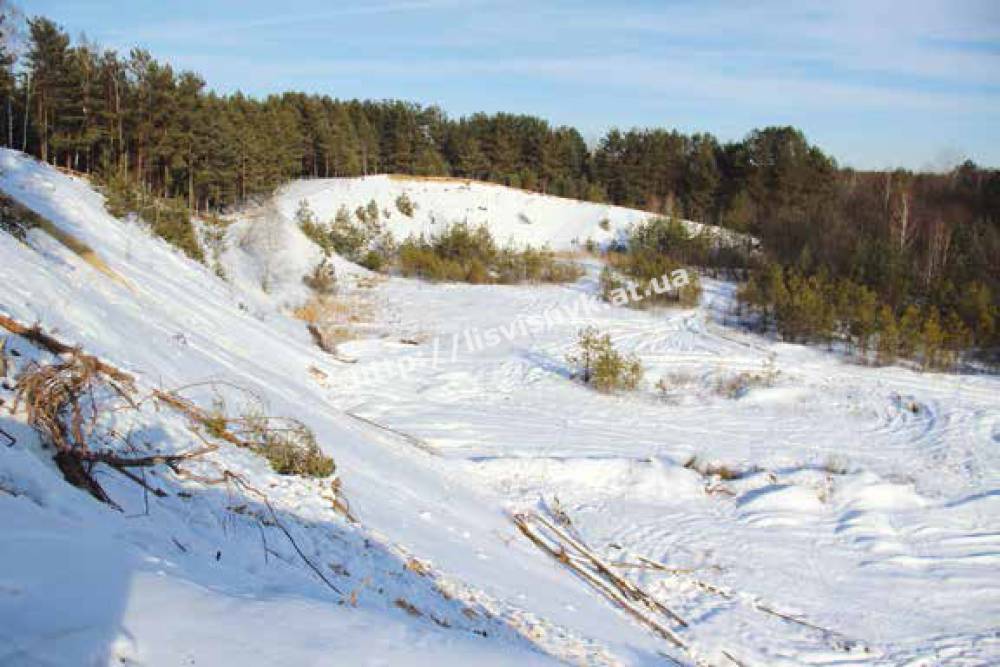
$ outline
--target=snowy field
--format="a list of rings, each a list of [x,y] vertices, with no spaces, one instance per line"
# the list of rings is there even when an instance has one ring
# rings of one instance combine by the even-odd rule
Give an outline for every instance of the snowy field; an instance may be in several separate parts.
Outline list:
[[[154,497],[108,468],[100,474],[120,513],[67,485],[18,412],[10,416],[11,379],[0,392],[0,427],[16,441],[0,451],[0,665],[540,664],[627,665],[986,665],[1000,660],[1000,381],[991,376],[923,374],[902,367],[864,368],[823,349],[784,344],[726,326],[735,286],[705,278],[701,306],[690,310],[581,309],[579,298],[596,290],[596,265],[576,284],[564,286],[437,285],[395,278],[351,288],[347,263],[337,263],[346,287],[371,303],[376,334],[340,345],[343,364],[313,347],[303,325],[282,313],[319,254],[290,222],[302,198],[323,220],[375,198],[388,210],[403,187],[419,207],[411,225],[432,225],[484,209],[496,236],[566,249],[596,233],[607,216],[612,234],[643,214],[480,185],[376,178],[291,183],[265,211],[266,243],[239,243],[255,225],[242,219],[230,228],[227,284],[135,226],[110,217],[89,185],[7,150],[0,154],[0,189],[96,250],[117,281],[38,231],[23,244],[0,232],[0,314],[44,329],[133,374],[147,390],[223,381],[261,394],[272,411],[306,421],[331,456],[354,522],[332,508],[328,483],[274,475],[260,458],[225,446],[190,468],[203,476],[229,469],[268,498],[267,504],[242,484],[210,485],[160,469],[154,482],[168,494]],[[600,395],[573,381],[564,358],[582,325],[608,330],[619,348],[639,354],[646,372],[643,387],[630,395]],[[177,452],[199,445],[182,417],[148,407],[125,424],[150,451]],[[614,602],[599,567],[610,570],[667,636]],[[22,338],[9,337],[9,374],[50,356]],[[772,373],[774,382],[729,396],[716,387],[741,372]],[[566,549],[562,564],[531,542],[512,521],[520,516],[547,543]],[[261,257],[276,248],[284,255],[269,271],[270,292],[260,290]],[[205,386],[185,395],[210,402]],[[654,386],[668,376],[668,393]]]

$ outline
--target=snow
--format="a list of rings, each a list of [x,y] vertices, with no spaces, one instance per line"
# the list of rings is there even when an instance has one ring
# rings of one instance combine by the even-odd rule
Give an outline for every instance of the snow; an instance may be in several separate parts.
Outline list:
[[[342,206],[350,213],[374,200],[378,203],[382,219],[398,240],[418,234],[432,235],[455,223],[467,223],[474,226],[485,225],[499,243],[546,245],[555,250],[570,250],[581,248],[589,238],[603,246],[622,235],[631,226],[654,217],[648,212],[616,206],[562,198],[483,182],[446,178],[426,178],[381,175],[357,178],[298,180],[282,188],[274,198],[279,212],[291,220],[303,200],[320,221],[332,221]],[[404,215],[395,204],[399,196],[406,196],[415,206],[412,216]],[[722,230],[686,220],[685,224],[694,232],[705,229],[719,234]]]
[[[269,232],[240,245],[255,218],[239,217],[227,233],[226,283],[133,224],[111,218],[89,184],[11,151],[0,152],[0,189],[88,244],[125,283],[116,282],[39,231],[26,246],[0,233],[1,313],[43,328],[136,375],[141,388],[175,388],[215,379],[254,390],[274,414],[300,418],[337,462],[337,474],[358,524],[332,510],[326,483],[274,475],[260,458],[225,446],[192,469],[204,475],[225,467],[263,491],[296,542],[344,594],[329,590],[300,559],[283,533],[251,516],[267,508],[240,486],[210,486],[160,470],[154,480],[171,494],[158,499],[109,469],[100,478],[124,512],[102,506],[64,482],[21,414],[7,415],[12,393],[1,389],[0,427],[17,440],[0,454],[0,664],[513,664],[663,664],[665,654],[681,664],[806,664],[988,664],[1000,660],[1000,579],[1000,415],[997,378],[858,366],[826,350],[779,343],[725,325],[734,286],[705,278],[703,304],[691,310],[572,309],[580,295],[594,291],[597,266],[573,286],[434,285],[395,277],[355,291],[375,303],[380,334],[343,343],[338,350],[358,363],[344,364],[314,348],[302,324],[284,313],[307,294],[299,286],[320,255],[290,222],[301,198],[324,220],[376,197],[398,236],[462,219],[490,224],[497,238],[570,249],[573,239],[605,241],[643,214],[481,184],[380,178],[293,182],[261,210]],[[555,512],[603,559],[690,623],[674,629],[691,648],[686,653],[665,642],[523,538],[510,521],[512,511]],[[610,332],[618,348],[639,354],[647,376],[634,394],[601,395],[572,381],[564,357],[584,323]],[[127,424],[159,451],[183,451],[199,444],[181,417],[148,405]],[[718,379],[761,370],[766,362],[778,371],[775,382],[730,400],[714,391]],[[508,326],[526,317],[546,324],[490,345],[466,346],[466,333]],[[47,354],[12,336],[15,370]],[[413,221],[395,211],[395,198],[404,189],[419,208]],[[678,381],[666,398],[653,385],[668,373]],[[632,567],[644,558],[681,572]],[[184,394],[206,403],[213,395],[204,387]],[[271,261],[268,291],[260,282]],[[765,608],[823,629],[780,618]]]

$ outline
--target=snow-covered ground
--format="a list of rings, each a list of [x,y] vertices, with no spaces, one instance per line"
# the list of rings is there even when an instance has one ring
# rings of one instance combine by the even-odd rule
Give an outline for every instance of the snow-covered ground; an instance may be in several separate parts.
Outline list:
[[[269,274],[269,293],[254,287],[262,268],[250,242],[224,256],[229,284],[134,226],[111,218],[88,185],[7,150],[0,155],[0,189],[90,245],[121,281],[114,281],[38,231],[27,246],[0,232],[0,313],[43,328],[136,375],[141,388],[174,388],[210,380],[229,382],[262,394],[273,413],[300,418],[333,457],[356,524],[332,509],[324,483],[277,476],[247,451],[222,448],[192,470],[232,470],[266,494],[278,520],[341,594],[320,582],[276,525],[254,518],[267,508],[241,485],[209,485],[159,469],[156,482],[170,494],[158,499],[109,469],[99,477],[124,510],[119,513],[66,484],[19,414],[8,415],[12,392],[1,390],[0,427],[17,440],[0,454],[0,664],[508,664],[562,661],[580,664],[988,664],[1000,660],[1000,410],[998,378],[861,367],[822,350],[782,344],[724,326],[734,286],[708,279],[700,308],[668,311],[581,308],[579,298],[595,289],[596,266],[578,283],[565,286],[436,285],[394,278],[359,288],[374,304],[382,336],[342,343],[343,364],[313,348],[303,326],[280,312],[319,253],[291,229],[295,206],[305,197],[322,220],[376,197],[396,225],[398,182],[389,178],[291,183],[275,199],[269,239],[286,255]],[[449,219],[472,206],[461,192],[493,190],[484,219],[499,237],[558,247],[599,234],[601,218],[612,218],[611,232],[635,220],[591,205],[547,198],[534,209],[513,200],[538,196],[477,184],[403,180],[419,214]],[[553,517],[627,581],[687,621],[687,627],[662,619],[687,647],[681,650],[608,601],[595,587],[532,545],[510,521],[520,511]],[[597,394],[571,380],[564,356],[582,325],[594,324],[642,359],[647,379],[639,392],[614,396]],[[180,417],[151,407],[132,417],[139,440],[168,453],[199,445]],[[777,370],[774,382],[729,399],[714,388],[740,371]],[[14,370],[47,354],[12,336]],[[231,244],[251,226],[240,220],[231,230]],[[667,396],[652,386],[664,375],[672,379]],[[186,395],[208,402],[205,388]]]
[[[486,225],[499,243],[546,245],[555,250],[572,250],[583,247],[588,239],[602,245],[619,237],[630,226],[651,218],[652,214],[643,211],[605,204],[598,204],[546,195],[477,181],[380,175],[358,178],[298,180],[283,187],[276,197],[277,208],[286,217],[293,219],[301,202],[305,202],[321,222],[332,221],[342,206],[350,213],[374,200],[379,206],[381,219],[398,239],[420,234],[431,235],[454,223],[465,223],[475,226]],[[409,217],[399,210],[396,199],[404,195],[415,207]],[[704,228],[714,232],[723,231],[691,221],[684,221],[694,233]]]

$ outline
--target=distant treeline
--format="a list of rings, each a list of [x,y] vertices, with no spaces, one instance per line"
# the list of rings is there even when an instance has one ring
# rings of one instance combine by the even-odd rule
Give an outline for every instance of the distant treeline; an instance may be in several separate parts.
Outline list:
[[[470,177],[557,195],[618,204],[721,225],[760,236],[770,260],[805,277],[840,278],[871,288],[885,305],[900,315],[909,304],[941,310],[943,322],[971,291],[989,303],[988,317],[967,324],[979,347],[997,344],[995,321],[1000,287],[1000,172],[966,163],[948,173],[864,172],[841,168],[793,127],[774,127],[753,131],[741,141],[722,143],[710,134],[687,135],[665,129],[610,130],[591,148],[573,127],[554,127],[539,117],[501,113],[450,119],[441,109],[400,101],[341,100],[291,91],[262,98],[212,93],[198,74],[178,71],[138,49],[125,56],[85,43],[75,43],[52,21],[38,17],[27,22],[27,50],[17,62],[2,52],[0,128],[3,142],[53,164],[94,175],[105,182],[123,181],[149,194],[182,202],[192,211],[219,210],[265,194],[289,178],[395,173]]]

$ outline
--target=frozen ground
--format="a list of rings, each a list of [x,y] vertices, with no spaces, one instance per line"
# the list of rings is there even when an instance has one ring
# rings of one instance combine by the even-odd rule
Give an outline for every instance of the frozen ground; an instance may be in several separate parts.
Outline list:
[[[205,485],[160,471],[167,498],[144,498],[140,488],[108,470],[102,478],[126,511],[115,512],[65,484],[18,415],[0,414],[0,424],[17,442],[0,450],[0,663],[20,665],[131,664],[510,664],[563,661],[581,664],[989,664],[1000,660],[1000,384],[995,377],[921,374],[905,368],[863,368],[822,350],[781,344],[725,326],[733,286],[708,279],[702,306],[688,311],[589,310],[577,300],[594,289],[594,273],[570,287],[435,285],[393,278],[363,290],[375,305],[382,336],[342,344],[341,354],[358,362],[342,364],[312,348],[302,327],[276,308],[296,295],[299,274],[286,268],[314,250],[305,245],[272,271],[276,300],[256,288],[260,254],[244,250],[226,256],[233,283],[224,283],[135,227],[110,218],[86,183],[57,173],[10,151],[1,154],[0,188],[92,246],[122,281],[113,281],[44,235],[32,232],[29,248],[0,233],[1,313],[35,323],[137,375],[144,386],[173,388],[210,379],[232,382],[264,394],[272,411],[306,420],[336,463],[357,524],[332,510],[323,483],[274,476],[261,461],[243,451],[222,449],[199,466],[234,470],[267,494],[281,522],[342,594],[329,589],[303,564],[282,532],[253,518],[263,507],[246,489]],[[680,650],[603,598],[595,588],[531,544],[510,521],[518,511],[553,517],[626,579],[688,622],[671,626],[688,649]],[[564,356],[584,323],[610,331],[619,347],[641,355],[646,385],[633,395],[601,396],[571,381]],[[347,199],[327,181],[292,184],[275,200],[273,222],[285,248],[300,243],[286,216],[305,192],[320,215]],[[182,451],[196,443],[181,419],[148,409],[132,425],[156,451]],[[767,367],[778,371],[773,384],[727,398],[714,390],[719,380]],[[561,247],[574,211],[550,231],[522,238]],[[46,354],[13,337],[17,367]],[[353,207],[375,195],[353,180]],[[673,378],[666,396],[652,386],[663,375]],[[544,216],[537,216],[522,228],[544,230]],[[516,219],[517,203],[493,219]],[[440,207],[412,195],[422,210]]]

